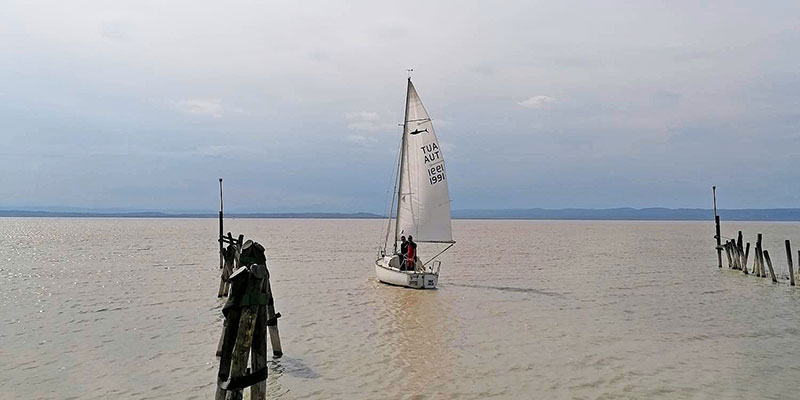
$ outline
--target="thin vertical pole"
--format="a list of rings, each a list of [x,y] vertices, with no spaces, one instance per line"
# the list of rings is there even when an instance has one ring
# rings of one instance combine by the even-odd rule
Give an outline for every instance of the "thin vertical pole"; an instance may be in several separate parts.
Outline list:
[[[712,186],[714,212],[716,231],[716,236],[715,234],[716,242],[716,247],[718,258],[718,267],[722,269],[722,255],[721,238],[720,223],[720,219],[717,213],[716,198],[716,186]]]
[[[399,212],[401,208],[403,184],[404,175],[403,171],[405,164],[405,155],[407,144],[407,130],[409,107],[409,102],[411,86],[410,75],[407,84],[407,92],[404,116],[403,131],[400,156],[400,167],[398,183],[397,211],[395,215],[396,220],[395,223],[395,236],[394,240],[393,253],[397,253],[397,240],[400,234],[399,221]]]
[[[785,245],[787,257],[787,261],[790,275],[790,284],[791,286],[795,286],[795,280],[793,266],[792,254],[791,249],[790,240],[786,239],[788,240],[785,240]],[[800,263],[800,258],[799,261]]]
[[[223,255],[224,251],[223,242],[223,188],[222,183],[223,185],[223,179],[219,178],[220,201],[219,218],[219,251],[220,265],[220,269],[222,269],[224,265],[224,259]]]

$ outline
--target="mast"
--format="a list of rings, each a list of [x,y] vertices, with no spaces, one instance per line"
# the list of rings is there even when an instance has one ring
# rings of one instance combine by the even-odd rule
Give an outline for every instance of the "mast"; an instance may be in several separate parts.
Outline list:
[[[399,234],[399,214],[401,206],[402,196],[403,180],[404,176],[403,172],[405,164],[405,153],[407,145],[407,128],[409,108],[409,102],[411,83],[411,79],[409,75],[408,80],[405,107],[402,138],[400,154],[400,161],[397,198],[397,208],[395,216],[395,233],[393,249],[393,253],[397,253],[397,242]]]

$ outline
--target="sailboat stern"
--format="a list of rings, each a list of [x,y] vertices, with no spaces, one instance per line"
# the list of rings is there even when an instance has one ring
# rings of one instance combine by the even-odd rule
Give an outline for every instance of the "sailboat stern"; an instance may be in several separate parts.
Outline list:
[[[431,271],[420,272],[412,271],[401,271],[396,267],[399,263],[399,257],[385,256],[376,260],[375,265],[376,277],[381,282],[393,285],[419,289],[434,289],[438,283],[438,274]]]

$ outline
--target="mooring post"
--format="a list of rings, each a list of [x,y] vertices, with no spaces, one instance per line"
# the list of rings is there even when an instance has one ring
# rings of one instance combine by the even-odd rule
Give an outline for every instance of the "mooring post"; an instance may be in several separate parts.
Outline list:
[[[795,286],[795,281],[793,269],[793,264],[790,240],[786,239],[788,240],[785,240],[785,245],[787,257],[787,261],[789,270],[790,280],[790,284],[791,286]]]
[[[233,282],[240,281],[236,277],[243,276],[240,280],[246,280],[244,293],[231,296],[223,311],[227,308],[229,313],[235,309],[239,310],[240,314],[237,321],[229,320],[228,331],[236,327],[236,333],[226,331],[225,342],[221,359],[228,359],[229,370],[224,370],[222,362],[218,376],[216,400],[223,400],[228,396],[232,398],[241,398],[242,389],[266,379],[267,371],[266,367],[247,372],[247,366],[253,341],[254,329],[259,306],[266,303],[264,296],[260,291],[266,271],[265,265],[254,264],[249,267],[240,268],[232,277]]]
[[[266,324],[267,314],[265,305],[258,306],[258,312],[254,329],[251,351],[251,362],[253,370],[258,370],[267,367],[267,335]],[[266,380],[257,383],[250,388],[251,394],[251,400],[266,400]],[[269,278],[268,270],[265,278],[262,282],[262,289],[261,293],[264,294],[264,284]]]
[[[724,246],[726,253],[726,254],[728,261],[728,266],[729,268],[733,268],[733,258],[731,253],[732,251],[731,241],[726,241],[725,245]]]
[[[232,353],[230,379],[244,376],[246,372],[253,339],[255,323],[258,312],[258,305],[251,303],[256,303],[255,298],[242,303],[246,305],[242,310],[235,344]],[[259,293],[266,268],[261,265],[252,265],[250,268],[252,272],[249,277],[247,287],[247,294],[254,294]]]
[[[777,283],[778,282],[776,276],[774,272],[772,263],[767,250],[764,250],[764,257],[766,261],[770,274],[773,283]]]
[[[743,264],[744,249],[743,246],[743,236],[742,231],[738,231],[738,237],[736,245],[737,249],[738,259],[738,266],[741,271],[745,266]]]
[[[761,245],[762,239],[762,234],[758,232],[755,250],[754,260],[757,266],[757,269],[755,275],[759,277],[767,277],[764,270],[763,259],[763,250]]]
[[[747,263],[750,249],[750,244],[751,243],[747,242],[746,247],[745,254],[744,252],[743,267],[743,274],[748,275]]]
[[[228,296],[229,292],[230,282],[229,278],[235,269],[235,255],[236,253],[235,246],[229,245],[226,251],[225,267],[223,269],[223,275],[225,282],[223,296]]]
[[[238,271],[231,276],[231,289],[230,296],[226,304],[223,308],[223,313],[225,317],[221,341],[222,345],[218,355],[220,359],[215,400],[226,400],[227,392],[224,388],[220,387],[221,383],[229,380],[232,360],[231,355],[236,340],[241,310],[238,305],[245,293],[247,281],[247,274],[242,271]]]
[[[722,253],[721,240],[720,219],[717,213],[716,200],[716,186],[712,186],[713,199],[714,211],[715,222],[716,232],[715,236],[716,240],[716,249],[718,257],[718,267],[722,269]]]

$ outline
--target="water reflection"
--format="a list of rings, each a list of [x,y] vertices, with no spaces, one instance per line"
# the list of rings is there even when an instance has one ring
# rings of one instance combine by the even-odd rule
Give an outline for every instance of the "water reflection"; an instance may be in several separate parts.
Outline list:
[[[424,391],[429,392],[439,381],[452,379],[454,363],[451,346],[458,322],[452,315],[449,305],[444,302],[441,290],[418,290],[395,287],[376,283],[376,294],[381,297],[385,315],[387,316],[385,326],[379,327],[379,332],[384,332],[391,356],[392,376],[396,372],[397,379],[392,382],[392,386],[403,385],[409,393]]]

